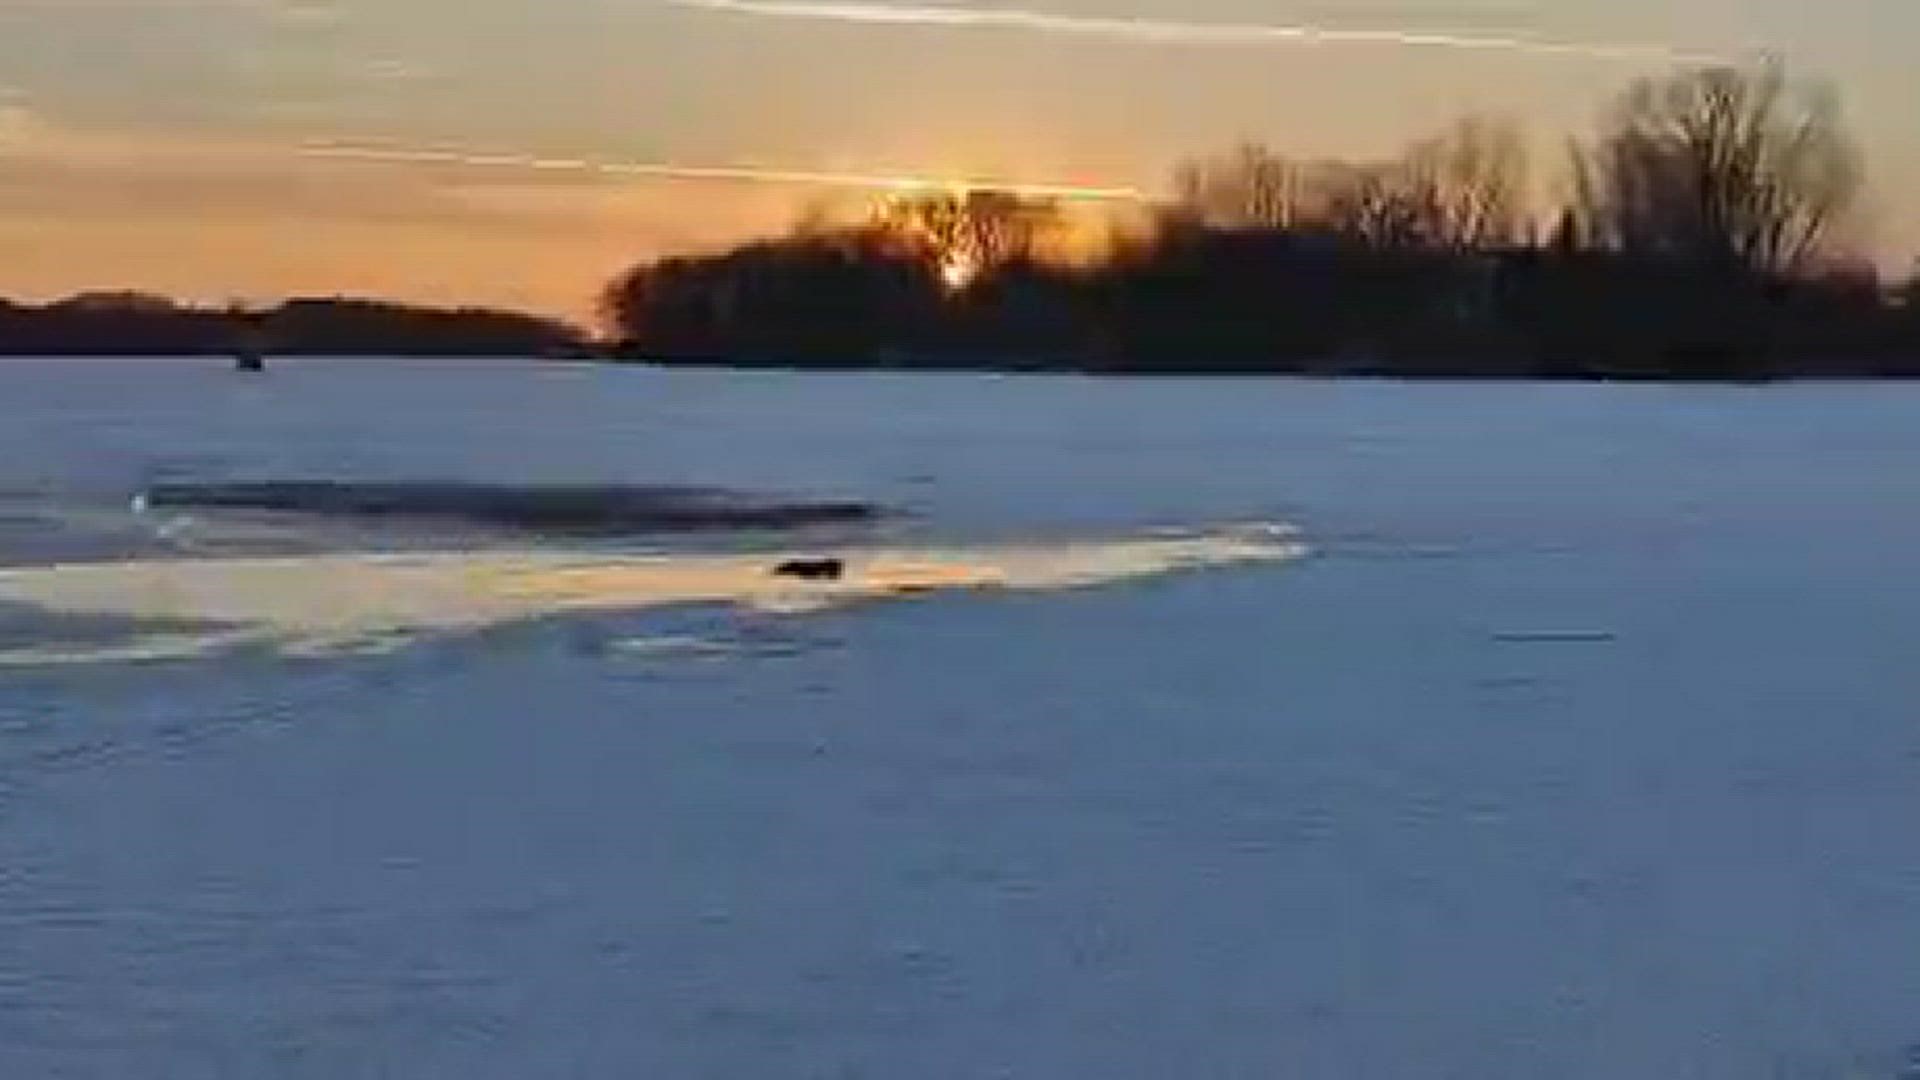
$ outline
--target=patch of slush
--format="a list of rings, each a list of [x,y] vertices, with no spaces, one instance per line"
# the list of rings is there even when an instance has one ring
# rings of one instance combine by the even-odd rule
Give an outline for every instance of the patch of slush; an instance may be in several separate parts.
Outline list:
[[[846,573],[835,581],[801,582],[772,573],[789,554],[610,556],[537,549],[397,555],[340,554],[264,559],[165,559],[0,569],[0,603],[27,605],[51,615],[109,617],[176,627],[186,620],[209,628],[203,632],[132,633],[118,641],[0,646],[0,666],[177,660],[254,646],[302,656],[391,651],[424,637],[461,633],[570,613],[629,611],[697,604],[728,604],[763,612],[799,614],[863,601],[961,591],[1051,591],[1094,587],[1204,568],[1295,560],[1307,551],[1297,532],[1283,526],[1253,525],[1190,533],[1101,540],[937,548],[873,548],[842,552]]]

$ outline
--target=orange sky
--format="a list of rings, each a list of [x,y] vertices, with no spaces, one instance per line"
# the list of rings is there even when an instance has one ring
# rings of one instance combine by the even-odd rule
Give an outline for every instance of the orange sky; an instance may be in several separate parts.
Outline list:
[[[448,303],[483,302],[587,316],[599,285],[637,259],[665,252],[713,247],[788,224],[794,193],[776,188],[710,188],[529,176],[511,169],[408,167],[318,159],[302,153],[298,144],[194,135],[55,127],[29,117],[0,115],[5,161],[0,184],[0,287],[13,296],[44,299],[86,288],[138,288],[207,301],[262,300],[303,293],[373,294]]]
[[[94,287],[136,287],[213,300],[340,292],[518,305],[584,316],[603,280],[638,258],[715,246],[782,228],[823,190],[795,185],[600,177],[528,169],[324,160],[300,153],[303,142],[333,139],[682,165],[990,177],[1159,189],[1174,159],[1252,137],[1305,156],[1379,156],[1467,111],[1511,115],[1534,133],[1550,173],[1566,136],[1587,128],[1608,95],[1632,76],[1671,65],[1661,51],[1745,55],[1760,45],[1784,51],[1796,70],[1832,77],[1869,155],[1877,194],[1859,235],[1890,266],[1920,247],[1920,78],[1905,54],[1920,34],[1920,7],[1906,0],[1486,0],[1401,0],[1390,6],[1319,0],[1068,0],[986,16],[953,5],[763,0],[0,0],[0,293],[41,297]]]

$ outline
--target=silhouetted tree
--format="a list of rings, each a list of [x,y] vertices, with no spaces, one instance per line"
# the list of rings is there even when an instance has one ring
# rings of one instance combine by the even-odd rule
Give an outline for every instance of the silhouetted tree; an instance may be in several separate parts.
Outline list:
[[[908,349],[926,338],[939,323],[938,266],[890,234],[864,229],[800,236],[752,244],[715,257],[670,259],[637,267],[615,280],[603,296],[603,313],[624,351],[665,359],[776,363],[796,359],[843,365],[871,364],[883,349]]]
[[[869,226],[880,238],[929,261],[951,288],[967,284],[993,268],[1033,258],[1040,243],[1061,224],[1058,204],[993,190],[979,190],[958,194],[910,194],[876,204]]]
[[[1506,247],[1520,242],[1525,232],[1527,165],[1524,142],[1513,123],[1468,117],[1438,137],[1416,144],[1403,160],[1404,182],[1412,194],[1409,200],[1427,219],[1419,230],[1434,243],[1461,250],[1483,250]]]
[[[1301,202],[1304,179],[1302,166],[1256,143],[1244,143],[1226,154],[1183,162],[1176,169],[1174,179],[1175,200],[1171,210],[1183,222],[1221,228],[1287,228],[1295,225]]]
[[[1417,183],[1415,175],[1402,161],[1323,171],[1325,189],[1323,223],[1326,228],[1373,248],[1441,247],[1442,210],[1435,190]]]
[[[1520,238],[1524,212],[1526,170],[1523,144],[1513,124],[1471,117],[1432,138],[1420,141],[1397,159],[1371,163],[1295,162],[1258,144],[1245,144],[1226,154],[1185,162],[1176,169],[1172,217],[1180,223],[1226,229],[1291,229],[1332,232],[1374,247],[1403,248],[1430,246],[1474,250],[1510,245]]]
[[[671,361],[829,365],[1045,367],[1134,372],[1288,372],[1575,378],[1767,379],[1784,375],[1920,375],[1920,280],[1885,291],[1869,267],[1833,257],[1832,231],[1856,192],[1859,168],[1829,99],[1791,89],[1776,66],[1750,71],[1711,69],[1643,83],[1622,98],[1598,141],[1577,153],[1573,197],[1553,214],[1544,244],[1532,222],[1524,143],[1511,123],[1467,119],[1383,162],[1298,162],[1253,143],[1183,164],[1174,175],[1174,197],[1148,231],[1123,236],[1098,264],[1068,268],[1037,256],[1058,208],[993,193],[906,196],[881,205],[866,222],[834,227],[818,221],[792,236],[704,258],[673,259],[635,268],[609,289],[607,311],[627,355]]]
[[[1776,61],[1751,69],[1713,67],[1637,83],[1619,100],[1597,143],[1575,152],[1576,208],[1586,240],[1632,256],[1670,258],[1772,274],[1798,273],[1817,257],[1859,192],[1861,173],[1857,154],[1844,130],[1836,100],[1829,91],[1794,86]]]

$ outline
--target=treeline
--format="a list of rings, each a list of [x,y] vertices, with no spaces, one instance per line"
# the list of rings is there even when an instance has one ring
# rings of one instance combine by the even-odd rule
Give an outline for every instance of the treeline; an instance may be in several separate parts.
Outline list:
[[[988,192],[896,198],[864,222],[806,229],[715,256],[670,259],[636,268],[610,285],[604,305],[623,357],[668,362],[825,366],[1027,367],[1132,372],[1289,372],[1538,377],[1759,378],[1805,375],[1920,375],[1920,280],[1891,286],[1845,249],[1842,230],[1859,195],[1862,170],[1830,94],[1791,83],[1777,65],[1688,71],[1638,84],[1621,96],[1597,135],[1572,147],[1561,204],[1542,214],[1533,195],[1522,141],[1509,125],[1470,120],[1386,163],[1298,162],[1257,145],[1180,166],[1171,202],[1092,262],[1051,257],[1051,235],[1068,226],[1059,206]]]
[[[132,292],[88,293],[42,305],[22,305],[0,299],[0,356],[157,356],[265,352],[282,355],[473,356],[588,356],[591,347],[582,332],[561,322],[519,313],[476,308],[442,309],[349,298],[295,299],[267,309],[213,308],[179,304],[167,298]]]

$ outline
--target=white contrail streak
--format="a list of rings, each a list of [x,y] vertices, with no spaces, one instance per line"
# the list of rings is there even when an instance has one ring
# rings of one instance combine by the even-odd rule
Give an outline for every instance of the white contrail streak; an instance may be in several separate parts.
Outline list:
[[[610,161],[395,147],[334,142],[309,142],[300,148],[304,156],[380,163],[442,165],[686,181],[705,181],[867,189],[897,192],[987,190],[1029,197],[1084,201],[1145,201],[1149,196],[1135,188],[1002,181],[983,178],[955,178],[729,166],[694,166],[666,163]]]
[[[1334,28],[1304,24],[1251,24],[1069,15],[1028,9],[880,3],[867,0],[662,0],[669,5],[700,10],[787,19],[904,26],[1001,29],[1089,37],[1145,44],[1191,46],[1300,46],[1357,45],[1507,52],[1588,59],[1712,63],[1722,58],[1660,45],[1568,42],[1507,35]]]

